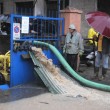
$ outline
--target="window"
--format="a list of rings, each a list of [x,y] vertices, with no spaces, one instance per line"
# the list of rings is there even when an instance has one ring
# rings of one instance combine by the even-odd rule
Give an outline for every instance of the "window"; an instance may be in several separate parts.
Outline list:
[[[97,6],[99,11],[105,12],[109,14],[110,14],[110,0],[104,0],[106,1],[102,0],[98,0],[98,2]]]
[[[61,0],[63,1],[59,1],[61,2],[60,5],[61,10],[67,8],[65,7],[69,6],[69,0]]]
[[[0,3],[0,14],[3,14],[3,3]]]
[[[33,2],[17,2],[16,5],[16,14],[23,15],[29,15],[27,16],[32,15],[33,15]]]

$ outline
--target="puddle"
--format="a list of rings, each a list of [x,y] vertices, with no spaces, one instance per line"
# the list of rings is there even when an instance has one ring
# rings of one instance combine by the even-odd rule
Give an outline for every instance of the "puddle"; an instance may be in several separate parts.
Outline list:
[[[4,91],[0,91],[0,103],[12,102],[13,101],[19,100],[25,98],[27,98],[35,96],[48,92],[48,90],[46,88],[42,87],[26,87],[28,86],[24,87],[26,86],[22,87],[11,88],[8,90]]]

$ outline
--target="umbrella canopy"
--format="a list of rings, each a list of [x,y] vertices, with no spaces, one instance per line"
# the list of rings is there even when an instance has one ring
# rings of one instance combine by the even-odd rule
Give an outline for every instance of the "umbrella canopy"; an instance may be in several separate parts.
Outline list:
[[[109,38],[110,38],[110,16],[107,14],[103,12],[97,11],[95,12],[91,12],[86,14],[85,17],[89,25],[95,29],[96,31],[105,36]]]

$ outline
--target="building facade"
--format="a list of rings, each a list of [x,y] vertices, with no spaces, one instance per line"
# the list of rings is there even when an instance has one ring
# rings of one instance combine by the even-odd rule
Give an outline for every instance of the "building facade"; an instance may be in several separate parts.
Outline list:
[[[84,37],[87,37],[88,31],[88,30],[90,27],[87,23],[85,19],[85,14],[89,12],[96,11],[97,9],[97,0],[70,0],[69,5],[70,7],[74,7],[75,8],[83,11],[81,17],[81,32]]]
[[[58,4],[58,0],[0,0],[0,14],[12,14],[10,13],[20,14],[25,15],[23,14],[30,15],[36,15],[49,16],[54,17],[58,15],[58,5],[60,5],[60,8],[61,10],[67,7],[67,6],[75,8],[82,11],[83,12],[81,16],[81,32],[84,37],[88,36],[87,35],[88,30],[90,27],[87,23],[85,19],[85,14],[89,12],[95,11],[97,10],[106,12],[110,13],[109,12],[110,1],[109,0],[103,1],[105,0],[60,0],[60,4]],[[51,12],[51,10],[54,10],[54,13]]]

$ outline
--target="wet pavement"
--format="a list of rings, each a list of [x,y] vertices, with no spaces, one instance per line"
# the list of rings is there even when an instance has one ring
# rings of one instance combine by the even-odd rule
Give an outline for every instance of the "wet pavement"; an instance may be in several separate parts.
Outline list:
[[[4,91],[0,91],[0,103],[12,102],[15,101],[20,100],[26,98],[28,98],[40,95],[48,92],[47,88],[43,85],[41,86],[40,84],[40,86],[34,82],[31,83],[22,85],[21,85],[8,89],[10,90]]]
[[[43,95],[41,94],[49,93],[48,89],[47,89],[43,83],[43,82],[40,81],[39,85],[37,82],[38,81],[36,81],[26,84],[17,86],[9,89],[10,90],[4,91],[0,91],[0,103],[4,103],[16,101],[23,99],[30,98],[36,96]],[[108,70],[106,78],[104,80],[100,81],[96,79],[97,80],[92,80],[92,78],[94,75],[93,67],[88,67],[85,65],[80,65],[80,69],[82,72],[77,73],[79,74],[83,77],[92,81],[96,82],[110,85],[110,70]],[[100,77],[101,75],[101,68],[100,70]]]
[[[77,74],[79,74],[83,77],[89,80],[100,83],[110,85],[110,66],[109,68],[106,75],[105,79],[101,80],[97,79],[93,79],[94,75],[94,67],[93,66],[89,67],[88,67],[85,65],[80,65],[80,70],[82,71]],[[101,73],[101,69],[103,68],[100,68],[99,74],[99,78],[100,78],[102,74]]]

